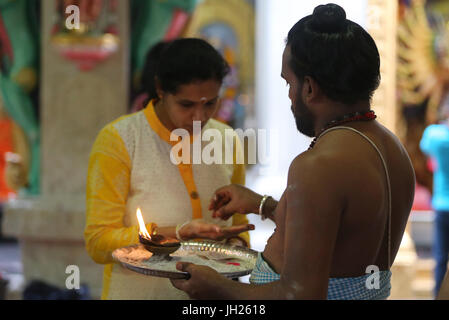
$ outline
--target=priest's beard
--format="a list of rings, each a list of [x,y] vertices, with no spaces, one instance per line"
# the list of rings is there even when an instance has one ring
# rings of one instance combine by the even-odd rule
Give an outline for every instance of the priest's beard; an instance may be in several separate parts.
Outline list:
[[[315,137],[315,129],[316,117],[312,114],[304,103],[303,103],[301,98],[298,98],[295,106],[292,106],[292,110],[295,120],[297,128],[301,133],[309,137]],[[297,97],[300,97],[299,92]]]

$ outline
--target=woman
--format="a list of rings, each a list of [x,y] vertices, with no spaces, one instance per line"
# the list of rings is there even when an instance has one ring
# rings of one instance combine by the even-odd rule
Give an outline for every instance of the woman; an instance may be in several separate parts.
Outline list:
[[[170,160],[171,150],[179,142],[170,140],[171,132],[176,129],[185,129],[190,135],[194,134],[192,121],[201,121],[202,130],[215,129],[224,135],[227,126],[211,119],[219,104],[219,93],[222,81],[228,70],[227,64],[216,50],[201,39],[180,39],[172,42],[163,51],[156,71],[155,86],[149,89],[150,102],[144,110],[122,117],[103,128],[97,138],[90,155],[87,188],[87,223],[85,231],[86,248],[93,259],[98,263],[105,264],[102,299],[188,299],[186,294],[173,288],[168,279],[143,276],[125,269],[112,261],[111,252],[118,248],[138,243],[138,224],[135,211],[140,208],[149,231],[155,230],[163,236],[185,240],[199,238],[219,240],[225,239],[232,244],[249,245],[248,230],[253,228],[243,215],[236,215],[234,219],[224,222],[213,219],[207,209],[214,190],[229,183],[244,184],[244,164],[193,164],[182,162],[176,165]],[[234,160],[243,152],[235,138]]]

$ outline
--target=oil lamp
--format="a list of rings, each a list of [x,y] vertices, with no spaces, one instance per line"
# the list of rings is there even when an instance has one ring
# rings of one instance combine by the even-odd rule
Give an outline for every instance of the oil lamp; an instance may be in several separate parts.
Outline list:
[[[139,226],[139,242],[143,245],[146,250],[150,251],[154,255],[150,258],[153,260],[170,260],[172,259],[169,255],[174,252],[180,248],[181,244],[177,239],[167,238],[161,235],[158,235],[154,230],[151,235],[146,228],[142,215],[140,208],[138,208],[136,214],[138,220]]]

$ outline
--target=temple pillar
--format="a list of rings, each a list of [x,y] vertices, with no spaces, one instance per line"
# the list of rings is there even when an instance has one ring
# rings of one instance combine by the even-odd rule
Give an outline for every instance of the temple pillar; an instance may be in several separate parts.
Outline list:
[[[381,60],[381,82],[379,88],[374,95],[372,104],[380,122],[391,131],[401,137],[403,126],[400,121],[400,110],[396,97],[397,87],[396,83],[397,61],[397,39],[398,17],[398,1],[368,0],[367,29],[377,44]],[[415,264],[416,266],[417,256],[414,243],[410,235],[411,227],[410,222],[407,227],[394,263],[391,269],[392,273],[392,288],[390,299],[410,299],[414,298],[413,283],[416,273]]]
[[[398,5],[397,1],[368,0],[367,12],[367,23],[366,28],[375,41],[379,51],[381,62],[381,83],[373,98],[372,107],[376,112],[379,121],[395,134],[399,134],[399,126],[400,112],[397,102],[396,96],[397,88],[396,84],[397,54]]]
[[[127,1],[117,1],[115,25],[118,31],[118,47],[110,57],[91,68],[85,65],[81,68],[79,64],[69,61],[55,47],[51,32],[54,26],[56,1],[42,1],[41,62],[41,169],[41,195],[36,197],[24,197],[13,200],[5,205],[5,213],[3,227],[3,234],[18,238],[20,242],[25,282],[36,279],[66,289],[66,268],[70,265],[78,266],[80,271],[80,283],[89,285],[93,298],[99,298],[101,293],[103,266],[95,264],[88,255],[85,249],[83,232],[85,224],[85,195],[88,161],[89,154],[94,141],[103,126],[127,112],[128,98],[128,78],[129,18]]]

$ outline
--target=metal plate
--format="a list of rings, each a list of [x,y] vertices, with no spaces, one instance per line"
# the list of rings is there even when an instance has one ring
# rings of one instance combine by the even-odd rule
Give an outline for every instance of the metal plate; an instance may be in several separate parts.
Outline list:
[[[225,259],[237,259],[244,262],[249,266],[242,270],[231,272],[218,272],[227,278],[235,278],[247,275],[251,273],[257,259],[257,251],[242,247],[228,245],[210,241],[188,241],[181,243],[181,247],[171,256],[205,256],[214,257],[218,260]],[[190,275],[186,272],[161,270],[153,267],[147,263],[152,254],[145,250],[143,246],[139,244],[115,250],[112,254],[114,260],[118,262],[124,267],[135,272],[146,275],[151,276],[175,279],[187,279]]]

